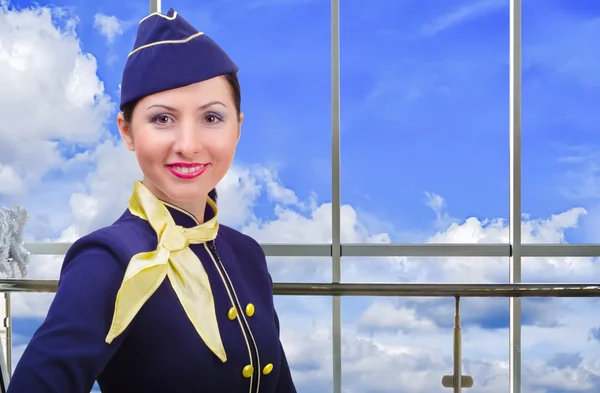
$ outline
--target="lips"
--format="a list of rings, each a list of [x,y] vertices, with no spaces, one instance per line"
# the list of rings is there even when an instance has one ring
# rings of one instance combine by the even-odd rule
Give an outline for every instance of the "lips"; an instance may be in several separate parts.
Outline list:
[[[210,165],[209,163],[204,164],[196,163],[175,163],[166,165],[167,169],[175,176],[181,179],[190,180],[198,177],[204,173]]]
[[[184,173],[193,173],[198,171],[203,168],[206,164],[202,165],[201,165],[190,167],[188,167],[176,165],[169,166],[179,172]]]

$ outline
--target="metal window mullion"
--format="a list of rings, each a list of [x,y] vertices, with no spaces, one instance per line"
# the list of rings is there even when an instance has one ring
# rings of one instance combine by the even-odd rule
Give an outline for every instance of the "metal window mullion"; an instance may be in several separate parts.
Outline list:
[[[341,279],[341,184],[340,177],[341,169],[340,146],[340,55],[339,10],[339,0],[331,0],[331,109],[332,171],[332,246],[331,250],[332,262],[332,283],[339,283]],[[332,356],[333,378],[333,393],[342,393],[342,374],[341,333],[341,298],[337,296],[332,296]]]
[[[521,0],[510,0],[510,114],[510,134],[509,138],[510,158],[509,241],[512,247],[512,255],[509,261],[509,283],[521,283],[521,261],[522,251],[521,222],[522,200],[521,179],[522,175],[521,150],[521,103],[521,90],[522,86],[521,73]],[[510,320],[509,333],[509,393],[521,393],[521,375],[522,371],[521,360],[521,298],[509,298],[509,305]]]
[[[150,0],[150,14],[157,12],[161,12],[161,0]]]
[[[341,256],[346,257],[483,257],[511,257],[511,247],[510,243],[485,244],[481,243],[465,244],[452,243],[402,244],[341,244]],[[600,257],[600,244],[521,244],[520,257]],[[262,243],[261,245],[267,257],[332,257],[332,244],[281,244]],[[25,243],[25,247],[32,255],[65,255],[73,243],[53,242],[35,242]]]

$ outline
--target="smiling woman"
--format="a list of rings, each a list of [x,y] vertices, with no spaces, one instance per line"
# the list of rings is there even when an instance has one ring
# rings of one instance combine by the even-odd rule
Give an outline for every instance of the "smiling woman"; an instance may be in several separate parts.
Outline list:
[[[228,172],[234,157],[243,118],[240,108],[240,91],[235,74],[239,68],[212,39],[196,30],[172,8],[167,14],[153,13],[140,22],[134,50],[129,54],[123,75],[118,127],[127,148],[135,153],[144,178],[134,184],[128,208],[116,222],[77,240],[68,251],[62,267],[58,289],[45,320],[33,336],[18,364],[8,389],[8,393],[80,393],[90,391],[96,380],[104,393],[136,392],[221,393],[263,392],[296,393],[279,335],[280,326],[273,299],[272,283],[263,250],[254,239],[219,223],[215,187]]]

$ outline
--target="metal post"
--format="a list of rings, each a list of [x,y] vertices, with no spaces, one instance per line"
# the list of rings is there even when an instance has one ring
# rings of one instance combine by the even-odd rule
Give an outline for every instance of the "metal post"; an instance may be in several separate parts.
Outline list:
[[[6,330],[6,349],[7,347],[6,356],[6,364],[7,368],[8,380],[10,380],[12,373],[12,316],[11,293],[5,293],[5,313],[4,326]]]
[[[4,293],[4,299],[5,301],[1,308],[3,309],[2,316],[2,324],[5,328],[6,336],[0,346],[0,393],[5,393],[8,385],[11,372],[10,359],[11,358],[10,351],[11,346],[9,322],[10,310],[9,293]]]
[[[512,255],[509,261],[509,283],[521,283],[521,260],[522,252],[521,245],[522,241],[521,234],[521,200],[522,196],[521,187],[521,0],[510,0],[510,138],[510,175],[509,242],[512,247]],[[521,300],[517,298],[509,298],[510,313],[509,340],[509,375],[510,393],[521,393]]]
[[[150,14],[157,12],[161,12],[161,0],[150,0]]]
[[[7,366],[5,359],[4,351],[1,345],[0,346],[0,393],[6,393],[7,391],[8,386],[9,382]]]
[[[442,377],[442,385],[447,388],[453,387],[453,393],[461,393],[463,388],[471,388],[473,385],[473,378],[468,375],[462,375],[462,331],[460,319],[460,296],[455,296],[455,311],[453,331],[453,375],[446,375]]]
[[[461,330],[459,306],[460,304],[460,297],[457,296],[455,299],[455,314],[454,318],[453,339],[454,348],[453,355],[453,366],[454,386],[453,393],[462,393],[462,353]]]
[[[332,138],[332,233],[332,283],[340,283],[341,279],[341,188],[340,177],[341,169],[340,146],[340,62],[339,19],[339,0],[331,0],[331,104]],[[333,393],[342,393],[342,388],[341,323],[341,298],[337,296],[332,296],[332,351],[333,373]]]

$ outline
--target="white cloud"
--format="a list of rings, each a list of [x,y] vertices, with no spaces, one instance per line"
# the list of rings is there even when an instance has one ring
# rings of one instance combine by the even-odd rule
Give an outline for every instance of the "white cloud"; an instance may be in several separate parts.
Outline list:
[[[2,184],[2,188],[0,188],[0,194],[5,194],[10,195],[19,193],[23,191],[24,185],[22,181],[19,177],[15,169],[10,166],[0,164],[0,184]]]
[[[284,187],[278,180],[274,171],[270,170],[266,168],[262,168],[260,172],[261,177],[265,178],[267,185],[267,189],[266,189],[268,197],[273,201],[285,205],[292,205],[301,206],[299,201],[296,195],[293,190]]]
[[[73,28],[77,20],[63,10],[37,9],[11,10],[4,6],[0,11],[0,104],[18,119],[0,130],[0,136],[6,143],[0,149],[0,176],[13,186],[11,193],[21,192],[53,168],[61,168],[67,179],[49,179],[38,193],[27,193],[28,203],[44,214],[52,230],[44,229],[36,240],[71,241],[95,228],[112,223],[125,209],[133,180],[141,177],[133,155],[116,139],[107,135],[104,126],[115,109],[96,74],[96,58],[83,52]],[[439,380],[451,370],[451,345],[452,299],[389,299],[343,298],[343,351],[344,393],[444,391]],[[598,324],[592,311],[598,302],[582,299],[571,301],[558,299],[546,302],[524,301],[525,316],[530,319],[524,328],[524,392],[551,393],[558,387],[564,390],[597,390],[600,368],[599,343],[590,339],[590,330]],[[316,204],[316,197],[303,202],[294,191],[280,182],[274,169],[258,165],[246,168],[236,165],[219,187],[222,222],[239,228],[262,242],[328,243],[331,231],[331,203]],[[282,335],[299,392],[331,392],[331,300],[326,298],[291,298],[276,299],[282,323]],[[508,269],[507,258],[343,258],[343,276],[346,281],[401,281],[506,282]],[[508,385],[507,353],[508,337],[506,326],[485,326],[508,309],[506,299],[466,299],[463,306],[465,371],[474,375],[477,392],[505,392]],[[442,196],[430,193],[427,204],[438,214],[438,231],[426,241],[450,243],[484,243],[507,242],[508,226],[504,219],[452,218]],[[598,281],[600,277],[592,258],[529,258],[524,261],[524,279],[540,281]],[[565,242],[565,231],[577,225],[586,210],[576,207],[545,219],[524,219],[523,237],[528,243]],[[330,259],[273,258],[268,261],[275,280],[302,281],[325,281],[331,277]],[[342,235],[344,242],[391,242],[389,233],[371,231],[367,222],[373,221],[349,205],[342,206]],[[15,315],[43,317],[53,296],[48,294],[14,294],[13,301]],[[57,278],[63,258],[34,256],[30,270],[30,278]],[[88,143],[86,150],[68,159],[60,152],[61,145]],[[255,210],[262,194],[271,202],[272,218],[260,217]],[[582,359],[572,367],[553,359],[561,354],[566,359]],[[15,361],[21,355],[22,341],[14,348]],[[42,191],[50,185],[61,185],[51,194]],[[30,108],[38,110],[33,117]]]
[[[109,16],[102,13],[97,13],[94,17],[94,28],[101,34],[106,38],[109,43],[113,42],[115,37],[123,34],[124,26],[124,22],[114,16]]]
[[[436,214],[436,220],[434,225],[438,229],[445,230],[448,226],[457,221],[457,220],[449,215],[446,209],[446,204],[444,198],[439,195],[434,193],[426,192],[426,202],[427,206],[431,208]]]
[[[105,132],[104,124],[114,108],[113,104],[105,93],[103,84],[96,75],[96,60],[92,55],[83,53],[74,29],[78,19],[61,9],[42,8],[15,10],[4,4],[0,9],[0,85],[2,89],[0,96],[0,105],[6,115],[0,129],[0,164],[2,180],[7,180],[7,187],[3,187],[3,194],[23,193],[34,186],[43,175],[64,165],[65,159],[60,150],[74,144],[96,142]]]
[[[391,303],[377,300],[372,303],[362,315],[359,322],[360,327],[367,330],[382,331],[389,330],[393,332],[399,332],[426,333],[437,329],[435,322],[426,317],[421,317],[417,315],[416,310],[412,308],[402,307],[397,308]]]

